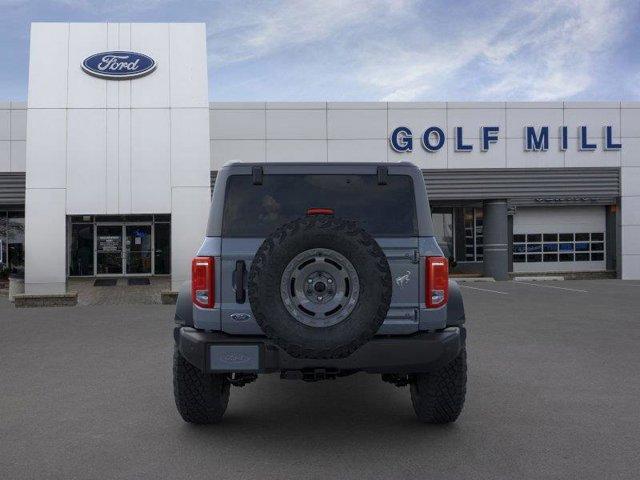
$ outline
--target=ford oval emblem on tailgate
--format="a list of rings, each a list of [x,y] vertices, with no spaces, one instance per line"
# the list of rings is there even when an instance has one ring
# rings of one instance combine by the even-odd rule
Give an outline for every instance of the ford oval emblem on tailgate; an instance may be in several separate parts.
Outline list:
[[[125,51],[110,51],[95,54],[88,57],[82,62],[82,68],[86,73],[100,78],[109,79],[131,79],[143,76],[152,72],[156,67],[156,62],[150,57],[140,53]]]

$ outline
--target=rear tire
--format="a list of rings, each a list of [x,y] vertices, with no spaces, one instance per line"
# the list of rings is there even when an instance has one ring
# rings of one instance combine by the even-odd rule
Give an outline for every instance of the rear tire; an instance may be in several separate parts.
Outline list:
[[[221,421],[227,408],[230,391],[230,384],[225,375],[213,374],[205,374],[187,361],[180,353],[177,347],[174,347],[173,370],[174,398],[179,413],[186,422],[196,424],[213,424]]]
[[[411,398],[414,410],[419,420],[426,423],[435,424],[453,423],[461,413],[465,401],[467,374],[466,349],[463,347],[458,355],[452,362],[438,370],[430,373],[416,374],[411,381]]]

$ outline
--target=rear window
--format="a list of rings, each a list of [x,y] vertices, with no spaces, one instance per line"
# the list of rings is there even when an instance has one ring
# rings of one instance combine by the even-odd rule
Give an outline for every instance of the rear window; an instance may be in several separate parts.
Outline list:
[[[335,216],[357,221],[361,227],[371,234],[377,236],[417,236],[417,222],[412,178],[407,175],[388,175],[386,185],[378,185],[377,175],[324,175],[285,174],[263,176],[263,185],[253,185],[251,175],[233,175],[228,178],[222,230],[224,237],[265,237],[275,230],[278,226],[304,216],[309,208],[329,208],[334,210]]]

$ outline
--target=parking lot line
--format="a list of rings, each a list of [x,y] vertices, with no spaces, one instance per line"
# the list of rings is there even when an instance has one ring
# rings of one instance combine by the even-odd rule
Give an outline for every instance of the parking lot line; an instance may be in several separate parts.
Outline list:
[[[588,291],[579,289],[575,289],[564,287],[560,287],[556,286],[539,284],[519,281],[516,281],[513,283],[527,285],[536,287],[545,288],[549,288],[570,291],[584,293],[589,293]]]
[[[482,291],[495,293],[504,295],[508,295],[508,293],[499,291],[481,288],[476,287],[472,287],[467,285],[460,284],[459,286],[462,288],[466,288],[476,290]]]

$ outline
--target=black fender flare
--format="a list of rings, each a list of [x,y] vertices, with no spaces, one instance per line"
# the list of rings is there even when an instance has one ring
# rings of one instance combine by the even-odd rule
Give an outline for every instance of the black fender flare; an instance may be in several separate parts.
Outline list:
[[[185,281],[180,288],[176,303],[176,309],[174,318],[176,325],[183,326],[193,327],[193,308],[191,292],[191,281]]]
[[[447,326],[462,326],[465,322],[465,314],[463,300],[460,288],[457,282],[453,280],[449,280],[449,284],[447,308]]]

